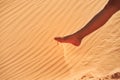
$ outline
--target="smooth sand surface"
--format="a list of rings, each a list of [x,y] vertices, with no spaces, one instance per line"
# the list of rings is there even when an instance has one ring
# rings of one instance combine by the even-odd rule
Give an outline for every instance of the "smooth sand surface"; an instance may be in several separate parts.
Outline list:
[[[61,43],[57,43],[54,39],[54,37],[59,36],[64,36],[73,33],[78,30],[82,28],[90,19],[104,7],[108,0],[51,0],[0,0],[0,80],[98,80],[101,78],[106,78],[103,80],[111,80],[111,78],[107,79],[106,76],[109,76],[116,72],[120,72],[120,11],[113,15],[111,19],[102,27],[88,36],[84,38],[84,39],[79,47],[76,47],[70,44]]]

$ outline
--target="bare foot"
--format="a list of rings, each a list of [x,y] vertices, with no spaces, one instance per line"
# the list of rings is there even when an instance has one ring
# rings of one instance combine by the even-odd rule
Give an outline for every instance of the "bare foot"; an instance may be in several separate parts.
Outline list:
[[[79,46],[81,42],[81,40],[73,36],[68,36],[64,37],[55,37],[55,40],[62,43],[70,43],[76,46]]]

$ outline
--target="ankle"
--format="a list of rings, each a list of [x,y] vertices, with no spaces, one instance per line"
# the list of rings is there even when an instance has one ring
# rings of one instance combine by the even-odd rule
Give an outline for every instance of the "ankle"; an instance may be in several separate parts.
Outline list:
[[[71,36],[75,36],[73,37],[80,40],[84,38],[84,36],[82,35],[74,34]]]

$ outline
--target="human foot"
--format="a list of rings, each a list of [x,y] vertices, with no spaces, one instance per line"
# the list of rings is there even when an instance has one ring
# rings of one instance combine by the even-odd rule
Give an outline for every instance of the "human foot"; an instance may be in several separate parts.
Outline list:
[[[81,42],[81,40],[73,36],[67,36],[65,37],[55,37],[54,39],[59,42],[64,43],[70,43],[76,46],[79,46]]]

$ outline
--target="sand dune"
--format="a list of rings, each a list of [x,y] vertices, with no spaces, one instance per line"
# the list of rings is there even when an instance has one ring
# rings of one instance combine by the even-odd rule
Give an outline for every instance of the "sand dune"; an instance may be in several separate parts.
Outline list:
[[[119,76],[120,68],[120,12],[118,12],[114,15],[112,17],[104,26],[86,37],[84,39],[79,47],[76,47],[70,44],[63,44],[57,43],[54,39],[54,37],[59,36],[64,36],[72,33],[80,29],[97,13],[102,9],[107,2],[107,0],[101,0],[103,1],[97,0],[0,0],[0,80],[98,80],[102,79],[107,80],[120,80],[120,78],[114,78],[114,74],[118,72]]]

